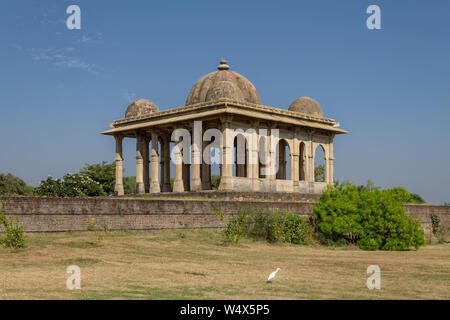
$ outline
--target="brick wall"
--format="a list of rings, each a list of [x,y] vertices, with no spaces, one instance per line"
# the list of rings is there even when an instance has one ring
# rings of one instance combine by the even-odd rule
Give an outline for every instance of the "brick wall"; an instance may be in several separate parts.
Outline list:
[[[191,228],[219,228],[224,226],[224,222],[219,219],[215,214],[219,208],[226,218],[237,213],[238,206],[251,205],[255,208],[277,209],[307,216],[311,214],[314,201],[290,201],[270,200],[254,200],[238,201],[232,194],[227,200],[207,199],[200,200],[184,199],[161,199],[157,197],[149,199],[103,198],[70,199],[58,198],[10,197],[4,206],[7,212],[12,214],[19,219],[26,232],[49,232],[86,231],[91,218],[95,218],[97,226],[101,228],[105,227],[109,230],[141,230]],[[448,227],[450,223],[450,207],[431,205],[405,205],[406,213],[418,216],[424,223],[425,231],[431,230],[430,214],[434,211],[440,215],[441,223]],[[0,201],[4,199],[0,197]]]

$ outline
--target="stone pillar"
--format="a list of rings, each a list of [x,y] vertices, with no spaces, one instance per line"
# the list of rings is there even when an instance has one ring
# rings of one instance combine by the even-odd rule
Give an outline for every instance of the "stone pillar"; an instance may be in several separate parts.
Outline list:
[[[123,178],[123,165],[122,146],[123,136],[117,135],[115,136],[114,136],[116,144],[115,165],[115,185],[114,192],[115,190],[115,195],[120,196],[124,195]]]
[[[334,159],[331,155],[329,158],[329,182],[327,183],[331,184],[334,184]],[[332,144],[329,146],[332,147]]]
[[[184,165],[182,159],[182,153],[180,149],[175,146],[174,154],[175,158],[174,160],[175,164],[175,170],[174,179],[173,192],[184,192],[183,173],[183,169]]]
[[[291,170],[290,168],[291,175],[291,179],[293,182],[293,191],[298,193],[299,189],[299,183],[300,169],[299,154],[300,142],[299,144],[298,134],[299,134],[298,130],[295,130],[294,134],[292,150],[290,150],[291,154]]]
[[[158,193],[160,192],[159,171],[159,164],[158,143],[158,134],[154,131],[153,130],[151,134],[152,140],[151,138],[152,143],[151,158],[151,177],[150,192],[153,193]]]
[[[219,188],[219,190],[232,190],[232,158],[233,144],[234,140],[231,136],[232,132],[230,126],[231,122],[230,119],[224,119],[222,123],[222,134],[223,138],[222,157],[221,174],[221,178]]]
[[[201,134],[202,132],[201,121],[195,121],[194,123],[193,138],[191,150],[192,154],[192,179],[190,187],[190,191],[198,191],[202,189],[201,175],[200,168],[202,161],[202,156],[201,152],[202,148],[202,135],[198,136],[197,132]]]
[[[307,145],[306,146],[306,155],[307,159],[306,164],[306,180],[311,183],[313,183],[315,179],[314,174],[314,153],[313,133],[309,131],[309,140]]]
[[[329,158],[328,169],[329,172],[328,176],[329,178],[328,183],[330,184],[334,184],[334,159],[333,142],[334,136],[332,133],[330,136],[328,148],[328,160]]]
[[[162,191],[165,192],[171,192],[170,177],[170,140],[169,136],[163,138],[163,180]]]
[[[136,182],[135,193],[138,194],[144,194],[145,192],[145,188],[143,179],[144,173],[143,157],[144,151],[143,144],[144,146],[143,137],[140,133],[137,133],[136,136]]]
[[[149,165],[150,161],[149,152],[149,146],[150,140],[148,137],[144,137],[143,140],[143,178],[145,193],[148,193],[150,189],[149,172]]]
[[[248,175],[252,180],[252,191],[259,191],[259,152],[258,154],[259,147],[259,137],[257,132],[259,124],[258,122],[252,122],[252,126],[255,131],[251,135],[249,138],[250,142],[249,143],[249,154],[250,152],[249,161],[249,171],[248,169],[249,175]]]
[[[268,176],[266,178],[270,180],[276,180],[277,169],[277,165],[276,150],[276,145],[274,150],[272,150],[272,140],[273,142],[274,138],[272,135],[272,131],[273,127],[271,127],[270,130],[270,134],[268,137],[268,149],[269,163],[268,161],[269,168],[268,172],[269,172]]]

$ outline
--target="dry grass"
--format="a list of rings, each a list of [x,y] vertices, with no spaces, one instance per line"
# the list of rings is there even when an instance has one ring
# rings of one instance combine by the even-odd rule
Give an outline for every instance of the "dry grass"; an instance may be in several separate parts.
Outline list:
[[[149,233],[132,233],[122,232],[102,233],[103,239],[99,240],[94,234],[31,235],[27,240],[27,248],[18,250],[0,248],[0,299],[450,299],[450,245],[446,244],[426,246],[417,251],[395,252],[369,252],[351,248],[331,248],[316,246],[273,245],[258,241],[246,240],[236,246],[224,246],[219,232],[185,230],[181,231],[161,231]],[[80,266],[82,275],[82,290],[66,290],[66,267],[73,264]],[[381,290],[367,290],[366,285],[366,268],[370,265],[379,265],[382,273]],[[281,269],[272,283],[266,283],[267,276],[277,267]]]

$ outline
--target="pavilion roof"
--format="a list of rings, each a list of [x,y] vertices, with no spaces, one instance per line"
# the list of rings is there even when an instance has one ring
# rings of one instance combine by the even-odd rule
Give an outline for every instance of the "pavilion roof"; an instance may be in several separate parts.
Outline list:
[[[239,102],[226,98],[222,98],[217,100],[204,103],[200,103],[151,113],[151,114],[121,119],[114,121],[110,126],[112,128],[101,133],[109,136],[122,132],[132,131],[157,126],[172,125],[176,126],[176,122],[182,122],[198,120],[226,114],[236,115],[262,121],[282,123],[295,126],[300,126],[320,129],[329,131],[335,134],[343,134],[349,132],[334,126],[336,123],[334,119],[315,117],[310,115],[273,107],[249,103]]]

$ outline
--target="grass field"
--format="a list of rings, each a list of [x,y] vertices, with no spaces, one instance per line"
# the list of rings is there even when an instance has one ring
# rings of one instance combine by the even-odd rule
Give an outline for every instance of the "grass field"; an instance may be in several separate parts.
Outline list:
[[[440,244],[425,246],[416,251],[392,252],[370,252],[351,247],[339,248],[270,244],[260,241],[244,240],[239,245],[225,246],[220,232],[185,230],[181,231],[157,231],[150,233],[113,232],[101,233],[101,240],[94,233],[30,235],[27,239],[27,248],[17,250],[0,248],[0,299],[450,299],[450,244]],[[67,290],[66,285],[66,268],[70,265],[78,265],[81,269],[81,290]],[[378,265],[381,269],[381,290],[369,290],[366,286],[367,275],[366,270],[369,265]],[[273,282],[267,284],[266,279],[277,267],[281,268]]]

